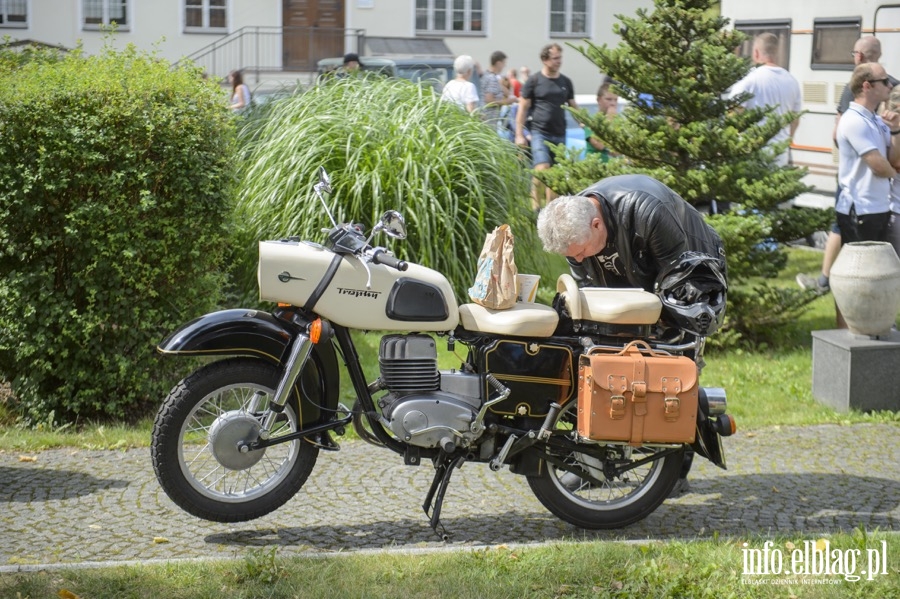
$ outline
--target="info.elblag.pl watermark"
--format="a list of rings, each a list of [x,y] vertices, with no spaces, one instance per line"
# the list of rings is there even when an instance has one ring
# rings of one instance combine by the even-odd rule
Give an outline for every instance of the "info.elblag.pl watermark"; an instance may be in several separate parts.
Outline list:
[[[881,541],[880,546],[845,549],[833,546],[828,539],[805,540],[800,544],[787,542],[780,548],[772,541],[766,541],[761,548],[754,548],[745,542],[742,546],[743,569],[741,584],[773,585],[778,584],[839,584],[841,580],[853,582],[864,580],[872,581],[889,573],[887,541]]]

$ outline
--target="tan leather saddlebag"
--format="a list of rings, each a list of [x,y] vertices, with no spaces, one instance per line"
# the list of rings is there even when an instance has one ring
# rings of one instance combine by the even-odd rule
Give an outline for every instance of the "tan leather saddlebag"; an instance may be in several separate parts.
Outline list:
[[[645,342],[635,340],[618,353],[596,353],[581,356],[579,367],[577,428],[580,436],[594,440],[626,442],[635,446],[647,443],[692,443],[695,438],[698,403],[698,376],[696,364],[690,358],[653,351]]]

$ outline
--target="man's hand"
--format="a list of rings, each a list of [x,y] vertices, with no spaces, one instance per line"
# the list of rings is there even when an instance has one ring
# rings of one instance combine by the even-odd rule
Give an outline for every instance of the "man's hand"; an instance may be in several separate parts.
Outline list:
[[[895,170],[900,168],[900,138],[900,134],[896,135],[892,134],[890,146],[888,148],[888,160],[890,164]],[[884,121],[892,132],[900,129],[900,112],[888,110],[884,110],[881,115],[882,120]]]
[[[900,126],[900,112],[897,112],[889,110],[882,111],[881,117],[890,128],[892,131],[897,130]]]

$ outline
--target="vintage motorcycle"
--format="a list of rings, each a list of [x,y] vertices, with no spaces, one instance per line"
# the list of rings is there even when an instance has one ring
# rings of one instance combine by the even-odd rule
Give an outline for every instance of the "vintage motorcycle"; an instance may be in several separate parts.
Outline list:
[[[181,327],[158,345],[161,354],[221,358],[207,363],[176,384],[160,408],[154,426],[151,451],[154,470],[163,489],[178,506],[197,517],[220,522],[248,521],[276,510],[295,495],[310,475],[320,452],[340,449],[331,434],[342,435],[351,423],[361,439],[399,454],[408,466],[431,461],[436,471],[423,507],[436,534],[446,534],[440,523],[441,506],[453,471],[465,462],[484,462],[495,472],[505,467],[525,477],[538,500],[554,515],[576,526],[588,529],[618,528],[647,517],[666,499],[682,471],[686,453],[694,452],[725,468],[721,438],[734,432],[723,389],[701,387],[692,442],[642,443],[584,437],[578,430],[579,359],[641,340],[657,352],[698,357],[705,338],[682,332],[673,340],[654,335],[663,303],[656,294],[630,289],[578,289],[570,274],[560,275],[555,306],[519,302],[510,310],[490,310],[474,303],[458,305],[448,279],[434,270],[401,260],[369,242],[378,231],[402,240],[406,229],[400,213],[388,210],[367,238],[360,226],[335,223],[324,197],[332,195],[328,175],[321,169],[315,191],[333,225],[324,244],[292,238],[261,242],[258,272],[261,299],[278,302],[271,314],[253,309],[231,309],[204,315]],[[380,377],[367,383],[350,333],[354,330],[397,330],[380,338]],[[352,409],[339,403],[339,360],[344,362],[357,397]],[[438,339],[455,355],[460,344],[466,350],[457,369],[438,370]]]

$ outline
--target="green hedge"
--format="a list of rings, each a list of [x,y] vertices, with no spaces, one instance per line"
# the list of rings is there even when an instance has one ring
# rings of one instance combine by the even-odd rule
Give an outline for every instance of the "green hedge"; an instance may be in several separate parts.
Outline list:
[[[168,64],[130,47],[120,53],[107,48],[100,55],[87,57],[76,51],[58,62],[37,61],[0,73],[0,376],[10,382],[22,407],[32,417],[88,418],[128,416],[148,400],[156,402],[178,376],[172,369],[185,365],[158,359],[154,345],[180,323],[215,307],[223,283],[221,273],[234,175],[234,126],[223,95],[214,84],[203,81],[196,69],[171,69]]]

